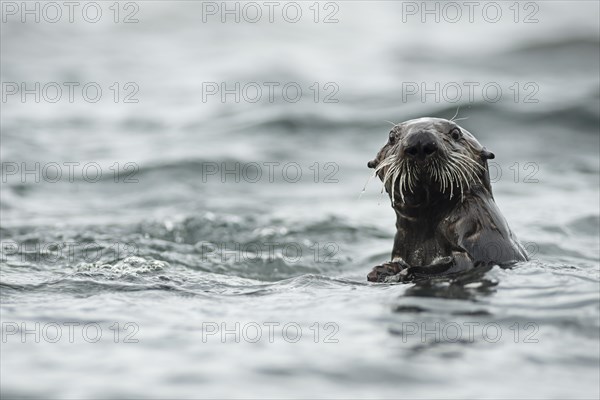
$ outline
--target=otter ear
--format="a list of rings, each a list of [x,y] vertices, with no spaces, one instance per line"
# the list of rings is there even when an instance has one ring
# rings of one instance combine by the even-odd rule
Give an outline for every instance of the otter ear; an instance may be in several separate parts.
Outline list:
[[[485,160],[489,159],[493,159],[495,158],[495,154],[489,151],[484,147],[483,146],[481,153],[481,157]]]
[[[368,162],[367,165],[368,168],[376,168],[378,164],[377,158],[373,160]]]

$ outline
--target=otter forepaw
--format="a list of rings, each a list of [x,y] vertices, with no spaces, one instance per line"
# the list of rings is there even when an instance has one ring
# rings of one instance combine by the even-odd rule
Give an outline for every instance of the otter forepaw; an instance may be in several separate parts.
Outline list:
[[[367,277],[368,281],[373,282],[383,282],[390,283],[399,282],[403,280],[402,273],[406,271],[410,266],[402,260],[396,260],[374,267]]]

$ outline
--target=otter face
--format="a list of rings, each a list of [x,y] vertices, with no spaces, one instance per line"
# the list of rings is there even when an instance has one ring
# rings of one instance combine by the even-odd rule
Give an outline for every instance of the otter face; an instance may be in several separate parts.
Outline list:
[[[407,196],[425,188],[429,194],[432,190],[450,199],[460,193],[461,198],[475,185],[482,185],[489,188],[489,177],[487,169],[487,159],[493,159],[495,155],[482,147],[473,135],[452,121],[436,118],[421,118],[404,122],[395,126],[390,132],[388,141],[373,160],[368,163],[368,168],[374,168],[395,205],[399,201],[404,204]]]

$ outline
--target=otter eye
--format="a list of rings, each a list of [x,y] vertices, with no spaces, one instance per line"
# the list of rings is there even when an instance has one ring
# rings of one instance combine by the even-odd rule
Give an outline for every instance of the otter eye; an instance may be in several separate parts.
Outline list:
[[[453,128],[450,133],[451,137],[455,140],[459,140],[460,139],[462,135],[460,129],[457,128]]]
[[[395,138],[394,132],[392,130],[389,135],[389,144],[394,144],[396,139]]]

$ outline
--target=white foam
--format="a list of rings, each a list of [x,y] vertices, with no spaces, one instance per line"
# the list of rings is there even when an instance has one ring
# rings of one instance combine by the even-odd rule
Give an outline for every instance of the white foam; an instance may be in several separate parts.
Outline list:
[[[112,264],[108,264],[100,262],[86,263],[79,264],[76,268],[78,272],[106,272],[121,275],[135,275],[164,269],[170,265],[166,262],[152,259],[148,260],[142,257],[135,256],[131,256]]]

